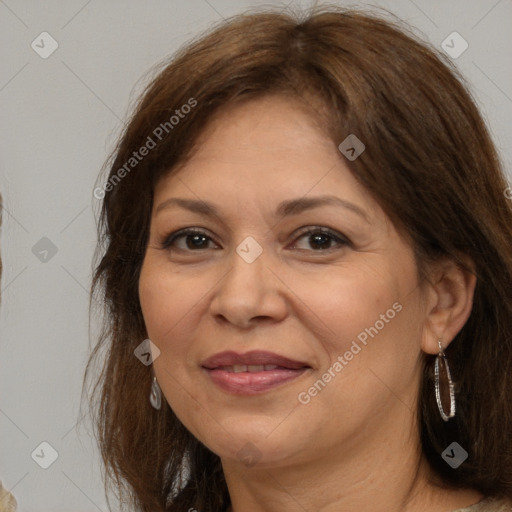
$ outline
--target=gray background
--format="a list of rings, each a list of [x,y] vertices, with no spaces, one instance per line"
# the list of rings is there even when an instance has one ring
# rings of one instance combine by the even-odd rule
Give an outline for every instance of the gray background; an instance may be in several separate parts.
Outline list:
[[[0,2],[1,72],[0,77],[0,186],[5,205],[1,242],[5,268],[2,283],[0,350],[0,480],[17,498],[20,511],[107,511],[101,478],[99,457],[86,420],[77,430],[83,371],[89,348],[88,297],[95,240],[94,212],[100,204],[92,195],[98,175],[148,70],[212,23],[255,6],[286,6],[281,2],[219,0],[147,1],[98,0],[48,1],[44,2],[8,0]],[[512,154],[512,54],[512,0],[436,0],[372,1],[400,16],[437,47],[455,30],[470,44],[466,52],[454,60],[467,79],[485,117],[509,174]],[[42,469],[30,455],[45,440],[58,452],[58,457],[48,469]],[[30,46],[46,30],[60,45],[52,55],[43,60]],[[39,448],[40,461],[50,454]]]

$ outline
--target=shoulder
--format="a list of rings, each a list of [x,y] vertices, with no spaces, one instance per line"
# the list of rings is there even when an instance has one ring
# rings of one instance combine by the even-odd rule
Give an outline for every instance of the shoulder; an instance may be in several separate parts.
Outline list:
[[[473,505],[462,509],[458,509],[452,512],[512,512],[512,501],[507,499],[503,499],[488,497]]]
[[[0,480],[0,512],[15,512],[17,507],[17,503],[15,499],[10,492],[7,491],[3,486]]]

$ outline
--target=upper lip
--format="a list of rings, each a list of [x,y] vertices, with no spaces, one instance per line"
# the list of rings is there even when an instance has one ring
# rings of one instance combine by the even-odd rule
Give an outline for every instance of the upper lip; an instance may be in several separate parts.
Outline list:
[[[290,359],[284,356],[266,351],[254,350],[242,354],[232,351],[226,351],[215,354],[202,362],[201,365],[208,369],[212,369],[224,366],[243,365],[275,365],[286,368],[293,369],[298,369],[310,366],[305,363]]]

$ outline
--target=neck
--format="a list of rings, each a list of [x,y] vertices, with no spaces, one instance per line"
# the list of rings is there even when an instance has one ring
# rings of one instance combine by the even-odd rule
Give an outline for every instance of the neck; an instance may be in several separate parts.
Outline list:
[[[444,512],[468,506],[479,501],[483,497],[480,493],[470,490],[451,490],[436,486],[433,482],[434,477],[421,453],[418,431],[409,411],[405,410],[397,423],[402,429],[390,430],[384,427],[369,437],[358,432],[349,442],[345,440],[342,446],[331,447],[323,452],[316,451],[313,458],[305,449],[300,456],[301,460],[292,463],[258,464],[250,468],[235,460],[221,460],[232,504],[227,512],[294,512],[298,510],[315,510],[319,512],[360,512],[364,511],[381,512]],[[408,420],[409,428],[403,429]]]

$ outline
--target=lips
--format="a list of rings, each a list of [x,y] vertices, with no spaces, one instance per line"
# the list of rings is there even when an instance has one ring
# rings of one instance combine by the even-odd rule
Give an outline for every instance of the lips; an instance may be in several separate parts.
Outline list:
[[[273,370],[277,368],[284,368],[277,365],[271,364],[266,365],[244,365],[222,366],[218,367],[218,369],[233,373],[251,372],[252,373],[264,371],[268,371]]]
[[[226,351],[214,355],[201,363],[203,367],[210,370],[220,368],[237,373],[247,371],[252,372],[259,371],[272,370],[278,367],[284,369],[290,369],[295,370],[310,367],[307,363],[291,359],[271,352],[263,351],[251,351],[244,354],[239,354],[233,351]],[[263,369],[259,368],[263,365]]]
[[[255,395],[263,393],[297,378],[312,368],[303,362],[290,359],[274,353],[263,351],[253,351],[242,354],[229,351],[216,354],[202,362],[202,367],[214,384],[227,393],[234,395]]]

